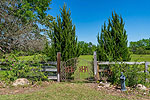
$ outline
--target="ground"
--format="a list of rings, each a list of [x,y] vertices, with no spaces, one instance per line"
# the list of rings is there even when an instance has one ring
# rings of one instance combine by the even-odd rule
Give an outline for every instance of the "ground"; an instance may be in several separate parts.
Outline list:
[[[150,96],[139,95],[131,93],[125,92],[121,92],[119,88],[119,90],[115,89],[115,90],[108,88],[98,88],[98,84],[96,83],[60,83],[54,82],[50,81],[52,82],[44,82],[39,85],[36,84],[28,86],[29,87],[18,87],[4,88],[0,88],[0,100],[148,100],[150,97]]]

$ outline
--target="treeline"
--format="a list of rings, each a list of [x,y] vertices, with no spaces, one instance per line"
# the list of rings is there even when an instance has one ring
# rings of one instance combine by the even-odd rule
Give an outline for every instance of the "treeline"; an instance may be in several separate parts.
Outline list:
[[[96,45],[92,44],[92,42],[87,43],[83,41],[79,41],[78,44],[80,48],[80,54],[83,55],[93,55],[93,52],[96,51],[97,48]]]
[[[61,52],[62,61],[63,60],[65,61],[71,58],[78,57],[81,55],[92,55],[94,51],[97,51],[97,56],[98,60],[102,61],[113,60],[123,60],[125,61],[130,59],[130,56],[129,51],[127,47],[127,36],[126,31],[124,28],[125,23],[124,22],[122,17],[118,15],[114,12],[112,12],[112,18],[108,18],[108,26],[105,22],[102,27],[101,34],[98,34],[97,41],[98,41],[98,45],[97,46],[91,43],[92,42],[87,43],[83,41],[78,41],[78,37],[76,35],[76,28],[74,24],[72,22],[71,15],[71,11],[67,7],[64,3],[64,5],[60,10],[60,15],[59,15],[55,18],[47,13],[50,8],[51,0],[46,0],[37,2],[34,0],[22,0],[1,0],[0,3],[1,8],[0,9],[0,54],[5,53],[11,53],[15,51],[23,52],[27,52],[24,54],[27,55],[37,53],[41,53],[48,56],[50,61],[51,60],[56,60],[56,58],[57,52]]]
[[[133,54],[150,54],[150,38],[148,39],[144,39],[134,42],[130,42],[130,46],[129,47],[132,53],[133,51]]]

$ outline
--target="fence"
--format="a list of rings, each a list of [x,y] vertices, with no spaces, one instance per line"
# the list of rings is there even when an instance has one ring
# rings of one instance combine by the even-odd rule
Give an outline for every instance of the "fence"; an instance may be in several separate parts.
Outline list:
[[[40,71],[49,72],[56,73],[56,75],[54,76],[50,75],[49,74],[48,79],[57,80],[59,83],[60,81],[60,72],[61,58],[61,54],[59,51],[57,54],[57,61],[53,61],[45,63],[44,62],[42,68],[44,68]],[[150,65],[150,62],[103,62],[97,61],[96,52],[94,52],[94,74],[96,82],[98,79],[99,81],[99,72],[103,71],[101,70],[99,70],[99,65],[104,65],[117,64],[115,63],[120,64],[124,64],[122,63],[130,65],[136,64],[140,65],[144,64],[145,65],[145,69],[144,72],[148,74],[149,74],[148,69],[148,65]],[[44,66],[44,64],[49,64],[48,66]],[[0,72],[2,70],[4,70],[0,68]],[[0,62],[0,66],[2,63],[3,62]]]
[[[150,62],[106,62],[108,61],[105,62],[97,61],[96,52],[94,52],[94,70],[95,80],[99,80],[99,72],[102,72],[102,70],[99,70],[99,65],[104,65],[117,64],[115,63],[119,64],[123,64],[134,65],[134,64],[141,65],[145,65],[145,69],[146,70],[142,71],[148,74],[149,74],[148,69],[148,65],[150,65]],[[147,79],[146,78],[146,80],[147,80]]]
[[[44,62],[40,63],[44,66],[41,66],[42,70],[39,71],[47,72],[51,72],[57,74],[55,76],[53,75],[48,75],[48,79],[54,80],[58,80],[56,81],[60,82],[60,58],[61,56],[59,51],[57,54],[57,61],[55,61]],[[0,71],[6,71],[6,69],[2,68],[0,68]],[[4,63],[5,62],[0,62],[0,65],[3,65]],[[32,65],[31,66],[32,68]]]

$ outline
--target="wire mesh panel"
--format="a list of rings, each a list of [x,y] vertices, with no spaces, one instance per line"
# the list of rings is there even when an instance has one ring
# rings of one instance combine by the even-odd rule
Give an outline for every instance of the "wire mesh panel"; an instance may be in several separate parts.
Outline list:
[[[88,81],[92,79],[93,79],[93,66],[92,62],[84,60],[84,59],[77,58],[73,58],[66,61],[67,62],[62,62],[61,65],[61,81]]]

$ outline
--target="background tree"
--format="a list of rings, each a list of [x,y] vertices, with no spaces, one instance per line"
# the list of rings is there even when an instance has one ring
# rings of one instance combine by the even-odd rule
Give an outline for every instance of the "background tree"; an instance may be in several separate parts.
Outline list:
[[[77,42],[77,38],[75,32],[75,25],[72,24],[72,22],[70,10],[67,10],[65,3],[63,7],[61,10],[61,17],[59,16],[57,16],[57,22],[54,22],[54,26],[53,29],[55,30],[50,33],[49,32],[49,36],[51,40],[51,51],[50,51],[52,55],[51,56],[51,60],[56,60],[56,58],[57,52],[61,52],[62,60],[64,60],[64,61],[71,58],[78,57],[80,53],[80,51],[79,46]]]
[[[83,41],[79,41],[78,44],[80,47],[81,53],[80,51],[81,55],[92,55],[95,50],[96,52],[96,45],[92,44],[92,42],[87,43]]]
[[[144,39],[134,42],[131,41],[130,43],[130,47],[129,45],[131,51],[135,54],[150,54],[150,38],[148,39]]]
[[[105,61],[109,60],[114,61],[126,61],[130,60],[130,55],[127,45],[127,36],[125,28],[124,30],[124,25],[125,25],[121,16],[118,16],[115,12],[113,13],[112,14],[112,19],[108,19],[108,24],[107,26],[105,22],[103,26],[102,27],[100,36],[99,33],[97,39],[98,39],[97,52],[97,56],[99,61]]]
[[[47,25],[48,21],[52,21],[53,20],[52,16],[46,14],[46,10],[50,9],[49,6],[51,0],[39,0],[38,2],[35,0],[1,0],[0,3],[0,46],[3,50],[8,51],[10,52],[12,49],[16,49],[16,44],[17,46],[20,42],[18,39],[27,37],[27,34],[29,37],[29,34],[36,34],[33,36],[40,36],[40,32],[44,30],[39,27],[39,24],[43,25]],[[21,44],[20,45],[23,43],[21,41]]]

